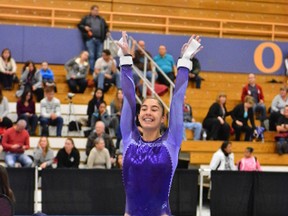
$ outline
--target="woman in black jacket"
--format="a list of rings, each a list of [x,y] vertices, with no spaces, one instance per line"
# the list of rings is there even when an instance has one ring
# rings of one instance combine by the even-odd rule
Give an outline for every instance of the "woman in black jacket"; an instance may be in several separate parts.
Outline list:
[[[225,105],[226,103],[226,94],[222,93],[221,93],[216,97],[216,102],[211,105],[207,114],[203,122],[203,126],[207,131],[207,135],[208,139],[213,140],[229,140],[230,132],[230,128],[229,124],[225,121],[225,117],[227,116],[227,110]]]
[[[96,113],[99,108],[100,104],[104,101],[104,97],[103,90],[99,88],[97,88],[94,93],[92,99],[89,101],[87,109],[88,121],[87,125],[90,126],[91,124],[91,120],[93,113]],[[94,128],[93,126],[92,128]]]
[[[235,133],[236,141],[239,141],[240,139],[241,132],[245,132],[245,141],[250,141],[254,130],[255,128],[254,116],[253,109],[254,101],[252,97],[250,96],[246,96],[243,103],[239,104],[235,107],[234,108],[231,114],[233,120],[232,125],[234,129]],[[249,118],[252,127],[251,128],[248,124],[248,120]]]

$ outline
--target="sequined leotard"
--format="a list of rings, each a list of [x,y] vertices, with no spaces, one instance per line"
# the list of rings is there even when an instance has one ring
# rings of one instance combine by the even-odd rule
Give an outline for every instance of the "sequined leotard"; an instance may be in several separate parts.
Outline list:
[[[178,68],[178,74],[176,79],[175,88],[170,108],[170,118],[168,130],[159,138],[151,142],[145,142],[140,135],[135,123],[136,108],[135,91],[132,75],[132,67],[124,64],[121,68],[121,79],[124,97],[124,102],[121,117],[121,128],[124,146],[123,153],[123,179],[126,195],[126,214],[133,216],[154,216],[171,215],[169,203],[169,195],[173,177],[177,165],[180,146],[182,141],[183,121],[183,111],[182,107],[188,80],[188,69],[184,67]]]

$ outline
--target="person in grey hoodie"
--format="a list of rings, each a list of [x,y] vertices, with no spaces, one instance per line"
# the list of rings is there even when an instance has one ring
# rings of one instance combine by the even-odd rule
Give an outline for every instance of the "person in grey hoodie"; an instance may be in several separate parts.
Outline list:
[[[34,162],[35,166],[37,166],[43,169],[48,168],[52,168],[52,166],[54,159],[54,155],[53,151],[50,147],[49,141],[47,137],[40,137],[38,144],[34,151]]]
[[[87,51],[82,51],[79,56],[69,60],[69,61],[65,63],[65,68],[67,72],[66,78],[69,88],[72,93],[84,93],[85,90],[87,86],[87,82],[86,77],[88,73],[89,67],[88,59],[89,55]]]

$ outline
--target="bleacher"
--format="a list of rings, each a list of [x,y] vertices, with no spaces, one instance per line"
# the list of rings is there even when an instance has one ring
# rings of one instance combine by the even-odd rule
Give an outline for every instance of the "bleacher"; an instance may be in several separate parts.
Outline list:
[[[130,31],[170,34],[189,34],[196,29],[199,34],[216,37],[227,37],[287,40],[288,20],[286,0],[277,0],[251,1],[247,2],[238,0],[228,1],[221,0],[217,1],[210,0],[205,2],[183,1],[153,1],[149,0],[128,2],[121,0],[114,1],[100,1],[96,3],[100,6],[101,15],[105,17],[111,30],[126,29]],[[82,16],[88,13],[90,6],[95,3],[91,1],[84,2],[79,0],[61,1],[14,0],[8,1],[0,0],[1,24],[12,24],[74,28]],[[210,106],[215,100],[217,94],[224,91],[227,95],[227,109],[231,110],[240,100],[242,86],[247,82],[247,74],[233,73],[210,72],[202,71],[200,76],[204,78],[201,89],[195,89],[190,83],[187,90],[187,101],[193,108],[193,113],[196,120],[202,122]],[[287,165],[286,156],[279,157],[275,152],[274,145],[274,132],[265,132],[265,143],[233,142],[236,160],[241,156],[246,146],[251,145],[255,146],[255,155],[260,154],[259,159],[262,164],[273,165]],[[182,152],[189,152],[191,164],[208,164],[214,151],[220,146],[220,142],[213,142],[191,141],[193,133],[187,131],[188,141],[183,143]],[[65,124],[67,125],[69,100],[67,99],[68,87],[66,82],[64,65],[49,65],[54,72],[58,91],[55,96],[61,101]],[[268,83],[268,81],[275,80],[279,82],[285,82],[284,77],[272,75],[256,75],[257,83],[263,87],[266,107],[269,107],[273,98],[279,91],[279,87],[284,84],[274,83]],[[77,94],[73,97],[76,119],[86,117],[86,107],[93,94],[93,88],[86,88],[85,94]],[[11,91],[4,91],[4,95],[8,98],[10,103],[11,119],[16,120],[15,93],[17,86]],[[55,151],[62,147],[64,138],[51,138],[52,146]],[[116,93],[116,88],[112,86],[105,96],[105,100],[109,105]],[[85,138],[77,138],[76,146],[83,152],[86,142]],[[63,127],[63,135],[78,137],[75,133],[67,134],[67,127]],[[167,103],[169,103],[169,91],[161,98]],[[19,63],[17,72],[19,78],[23,64]],[[32,148],[38,137],[32,137],[31,144]],[[39,105],[37,105],[37,113],[39,113]],[[226,120],[231,123],[231,117]],[[88,79],[93,79],[89,74]],[[267,151],[261,151],[262,147]],[[86,158],[81,157],[81,161]]]

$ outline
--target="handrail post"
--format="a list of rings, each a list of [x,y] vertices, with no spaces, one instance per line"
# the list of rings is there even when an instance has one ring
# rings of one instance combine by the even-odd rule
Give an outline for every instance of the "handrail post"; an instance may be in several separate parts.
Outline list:
[[[35,169],[35,182],[34,197],[34,212],[38,212],[38,166],[36,166]]]
[[[144,63],[143,74],[145,80],[147,76],[147,58],[148,57],[144,56]],[[146,99],[147,93],[147,87],[145,83],[143,83],[142,95],[144,99],[145,97]]]
[[[199,169],[200,177],[200,181],[199,196],[199,216],[203,215],[202,214],[203,198],[203,170],[201,169]]]

